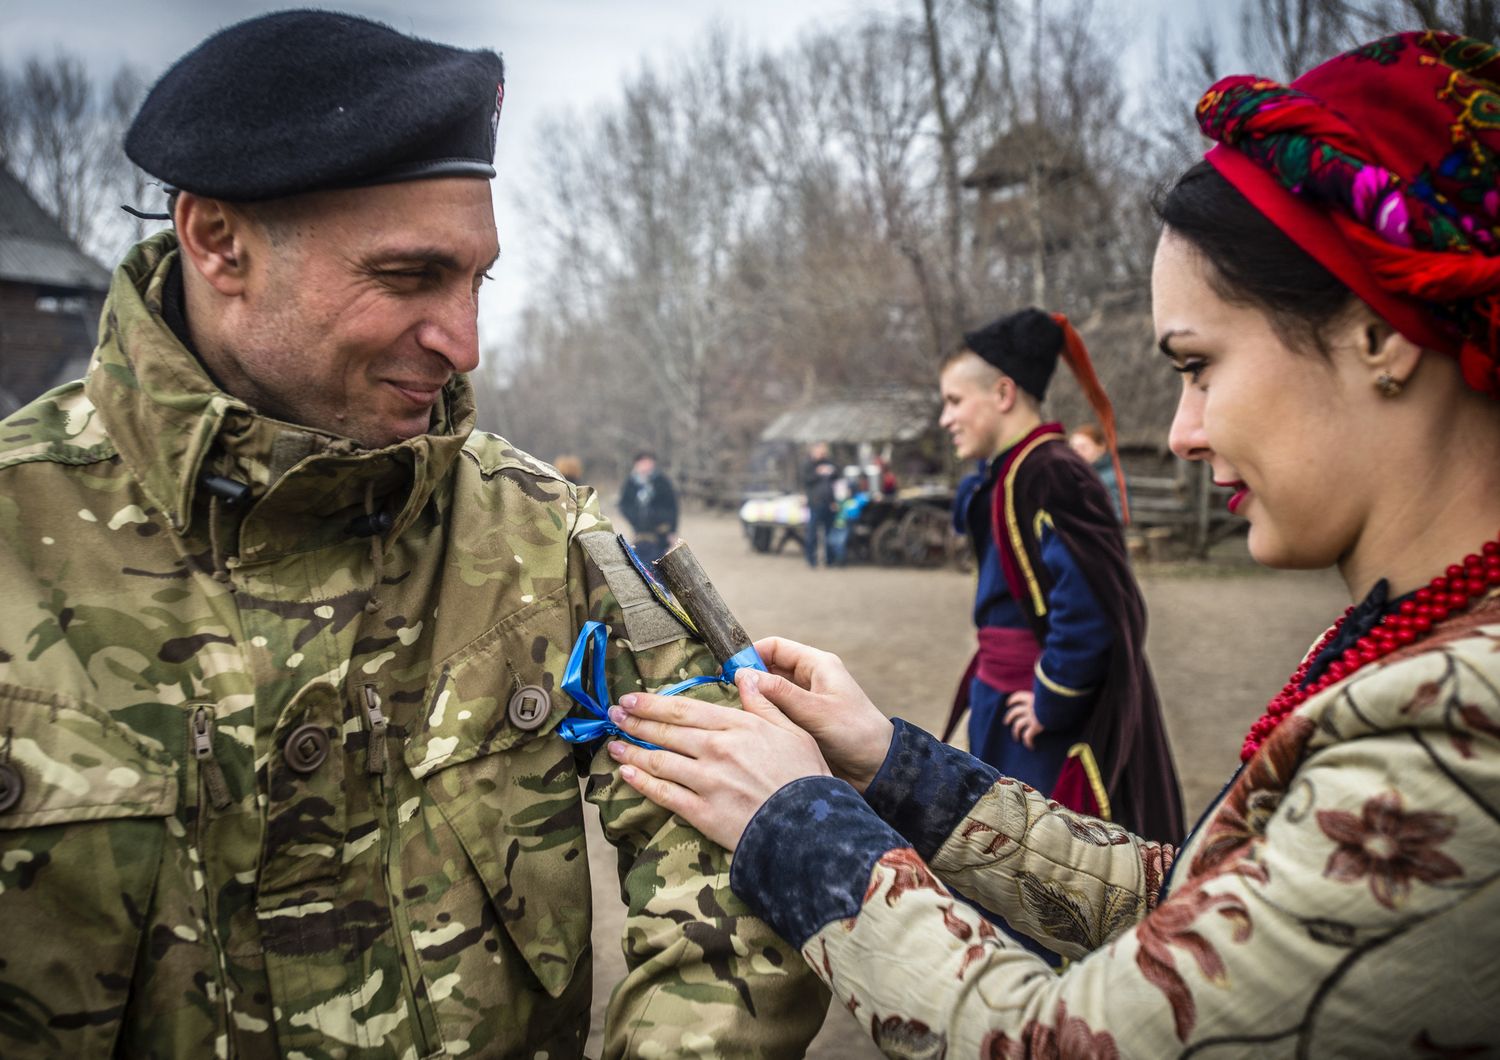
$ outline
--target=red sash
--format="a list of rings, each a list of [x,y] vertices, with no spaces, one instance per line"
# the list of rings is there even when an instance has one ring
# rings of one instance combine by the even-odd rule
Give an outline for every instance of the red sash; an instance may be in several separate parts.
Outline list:
[[[983,627],[978,630],[977,677],[996,691],[1007,692],[1031,689],[1034,679],[1034,668],[1042,650],[1030,628]]]
[[[1033,633],[1027,628],[981,627],[978,631],[979,646],[960,680],[941,738],[945,742],[951,738],[959,720],[969,704],[970,685],[975,675],[996,691],[1007,692],[1031,689],[1034,678],[1034,667],[1041,650]]]

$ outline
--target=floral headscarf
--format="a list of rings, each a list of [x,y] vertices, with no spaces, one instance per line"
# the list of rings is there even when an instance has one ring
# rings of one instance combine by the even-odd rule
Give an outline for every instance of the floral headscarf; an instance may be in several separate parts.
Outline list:
[[[1200,100],[1196,113],[1204,134],[1219,142],[1207,160],[1267,217],[1409,339],[1458,358],[1467,384],[1500,399],[1500,47],[1435,31],[1390,36],[1337,56],[1287,85],[1242,75],[1219,80]]]

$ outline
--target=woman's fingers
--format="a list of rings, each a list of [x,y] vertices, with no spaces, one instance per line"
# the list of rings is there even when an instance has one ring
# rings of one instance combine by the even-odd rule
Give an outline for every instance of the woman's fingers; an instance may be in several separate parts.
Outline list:
[[[781,716],[775,705],[761,693],[760,684],[763,678],[767,683],[777,679],[760,671],[746,669],[738,672],[735,676],[735,683],[740,696],[741,704],[747,712],[760,717],[775,719]]]
[[[709,730],[727,727],[727,719],[735,716],[722,707],[697,700],[688,695],[664,696],[653,693],[631,693],[621,697],[620,705],[629,715],[675,726]]]
[[[803,719],[817,720],[818,697],[784,677],[775,674],[751,671],[742,673],[736,676],[742,701],[751,712],[779,723],[788,720],[804,728]]]
[[[828,653],[793,640],[777,637],[768,637],[756,642],[754,646],[771,673],[787,678],[803,688],[810,688],[813,682],[815,670]]]
[[[611,740],[608,745],[608,752],[614,760],[639,772],[683,788],[696,794],[700,793],[707,779],[706,771],[695,759],[664,748],[644,748],[622,740]]]
[[[703,799],[689,788],[676,782],[654,774],[639,766],[622,763],[620,775],[630,786],[652,802],[685,819],[692,820],[701,814],[705,808]],[[610,755],[618,760],[628,751],[641,750],[621,741],[614,741],[609,746]],[[615,752],[617,748],[624,749],[620,755]]]
[[[698,758],[707,732],[729,727],[726,718],[732,718],[736,712],[683,697],[666,697],[648,693],[633,693],[622,697],[619,705],[610,708],[609,715],[612,721],[632,737]]]

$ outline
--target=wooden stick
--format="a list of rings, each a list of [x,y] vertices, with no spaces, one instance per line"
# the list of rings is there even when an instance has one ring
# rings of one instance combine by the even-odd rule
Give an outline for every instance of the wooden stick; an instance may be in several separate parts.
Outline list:
[[[753,643],[729,609],[688,546],[680,540],[654,565],[659,577],[691,618],[716,658],[721,665]]]

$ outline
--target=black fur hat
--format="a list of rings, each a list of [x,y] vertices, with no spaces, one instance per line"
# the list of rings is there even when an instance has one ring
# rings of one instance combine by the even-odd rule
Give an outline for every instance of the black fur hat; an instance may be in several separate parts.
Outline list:
[[[1039,402],[1043,400],[1064,343],[1064,331],[1050,314],[1033,307],[1009,314],[977,330],[963,334],[965,347],[1014,380],[1019,387]]]
[[[316,190],[446,176],[493,177],[496,127],[503,95],[503,62],[492,50],[464,50],[407,36],[385,25],[357,17],[325,11],[292,10],[247,20],[219,31],[177,62],[152,88],[125,137],[125,151],[133,162],[171,187],[229,201],[265,200]]]

